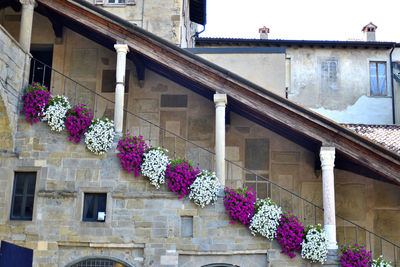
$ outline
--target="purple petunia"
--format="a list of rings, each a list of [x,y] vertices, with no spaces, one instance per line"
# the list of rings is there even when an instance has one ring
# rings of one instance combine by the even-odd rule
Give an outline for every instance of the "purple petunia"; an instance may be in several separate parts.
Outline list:
[[[304,232],[304,228],[298,218],[292,213],[284,212],[281,217],[280,223],[277,229],[277,236],[276,238],[279,244],[281,245],[282,249],[281,253],[288,254],[292,259],[296,256],[294,252],[301,252],[301,244],[303,241]]]
[[[44,109],[49,103],[51,93],[49,92],[47,87],[38,83],[34,82],[28,86],[26,92],[22,99],[24,103],[22,113],[26,116],[26,120],[32,124],[37,122],[43,117]]]
[[[139,176],[143,158],[143,154],[148,150],[148,147],[144,140],[142,136],[136,137],[138,136],[131,136],[129,133],[121,139],[118,144],[117,149],[120,153],[119,152],[117,156],[119,157],[122,168],[130,173],[131,171],[135,171],[134,172],[135,177]]]
[[[83,134],[88,131],[87,130],[90,125],[93,118],[93,114],[90,108],[88,108],[83,104],[77,104],[67,111],[65,123],[65,127],[69,134],[69,140],[79,144]]]
[[[178,198],[182,198],[185,194],[186,195],[190,193],[190,186],[192,185],[200,171],[198,168],[194,169],[192,162],[185,159],[176,159],[171,161],[171,162],[167,167],[165,174],[167,184],[169,188],[179,196]]]
[[[231,189],[227,187],[224,189],[225,194],[224,201],[224,205],[228,214],[230,215],[231,219],[231,223],[234,224],[236,220],[248,227],[250,225],[250,221],[253,216],[255,212],[254,206],[256,199],[256,194],[252,188],[248,187],[245,189],[239,188],[241,189]]]
[[[372,263],[370,252],[366,251],[364,247],[357,244],[356,244],[352,246],[348,245],[347,247],[343,246],[339,249],[343,252],[340,258],[343,267],[367,267],[371,266],[371,261]]]

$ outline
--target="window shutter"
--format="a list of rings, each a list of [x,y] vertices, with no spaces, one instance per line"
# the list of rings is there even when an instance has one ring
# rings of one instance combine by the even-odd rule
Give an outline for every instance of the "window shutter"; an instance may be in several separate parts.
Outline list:
[[[94,4],[97,5],[103,5],[105,1],[103,0],[94,0]]]
[[[126,4],[129,5],[136,5],[136,0],[126,0]]]

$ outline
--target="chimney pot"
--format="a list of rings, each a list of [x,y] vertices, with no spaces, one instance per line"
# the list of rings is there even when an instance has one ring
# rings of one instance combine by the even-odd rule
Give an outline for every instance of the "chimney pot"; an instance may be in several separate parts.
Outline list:
[[[376,36],[375,31],[376,33],[377,26],[371,22],[370,23],[366,25],[362,28],[362,32],[364,33],[364,40],[367,41],[376,41]]]
[[[263,28],[259,28],[260,39],[268,39],[268,34],[270,31],[270,29],[265,26],[261,27]]]

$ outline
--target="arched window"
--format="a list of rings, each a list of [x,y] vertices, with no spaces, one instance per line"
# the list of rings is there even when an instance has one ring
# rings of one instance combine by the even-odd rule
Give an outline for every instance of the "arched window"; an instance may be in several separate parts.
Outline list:
[[[92,258],[84,258],[69,264],[65,267],[130,267],[132,266],[128,264],[113,258],[106,258],[98,257],[94,258],[90,257]]]

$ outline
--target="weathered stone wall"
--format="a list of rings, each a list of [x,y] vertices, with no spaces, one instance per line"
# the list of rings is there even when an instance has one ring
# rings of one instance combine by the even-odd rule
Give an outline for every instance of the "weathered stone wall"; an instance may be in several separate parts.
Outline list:
[[[19,110],[19,101],[22,95],[22,90],[24,83],[24,79],[27,79],[25,69],[29,60],[29,56],[25,54],[15,39],[0,25],[0,107],[0,152],[8,151],[9,152],[13,151],[14,145],[14,137],[17,127],[17,119]]]

